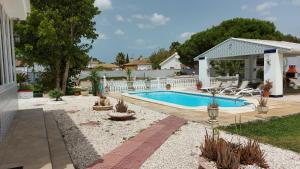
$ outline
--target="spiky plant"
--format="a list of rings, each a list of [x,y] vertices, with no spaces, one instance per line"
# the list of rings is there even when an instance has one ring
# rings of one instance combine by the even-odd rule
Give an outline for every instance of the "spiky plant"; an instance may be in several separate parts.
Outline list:
[[[122,113],[126,113],[128,109],[128,107],[124,102],[123,100],[119,100],[117,104],[115,106],[116,111]]]
[[[263,151],[261,150],[259,145],[257,141],[253,140],[249,140],[246,145],[242,146],[241,151],[240,163],[246,165],[250,165],[257,164],[259,167],[264,168],[269,168],[269,167],[265,159],[265,155]]]
[[[216,164],[218,168],[223,169],[239,169],[240,165],[240,153],[239,149],[233,149],[231,145],[232,144],[227,144],[229,143],[222,139],[219,139],[217,145],[217,159]]]
[[[206,132],[204,144],[203,143],[200,147],[201,152],[201,156],[202,156],[212,161],[216,161],[217,159],[217,139],[213,139],[215,138],[213,136],[209,136],[207,132],[206,130]]]

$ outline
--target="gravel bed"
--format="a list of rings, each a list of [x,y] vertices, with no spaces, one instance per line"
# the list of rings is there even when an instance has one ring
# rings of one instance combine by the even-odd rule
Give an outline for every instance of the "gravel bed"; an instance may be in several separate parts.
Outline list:
[[[180,130],[175,133],[163,144],[161,146],[142,166],[141,169],[184,169],[182,168],[191,169],[198,169],[198,159],[200,151],[200,145],[204,142],[204,138],[206,131],[211,132],[210,127],[200,123],[190,122],[186,125],[180,128]],[[270,145],[260,144],[262,149],[262,150],[266,152],[266,159],[271,169],[300,169],[300,155],[294,152],[274,147]],[[242,143],[246,142],[247,138],[235,136],[224,132],[220,132],[220,136],[226,140],[236,142],[240,141]],[[261,168],[256,166],[243,166],[241,168],[250,169],[254,169]],[[213,163],[211,166],[215,166]]]

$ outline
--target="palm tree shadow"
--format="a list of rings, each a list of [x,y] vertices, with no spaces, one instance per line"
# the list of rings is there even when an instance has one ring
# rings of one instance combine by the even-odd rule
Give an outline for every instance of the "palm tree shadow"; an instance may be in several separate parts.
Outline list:
[[[58,127],[63,138],[67,149],[69,153],[75,168],[79,169],[83,169],[95,163],[96,162],[102,162],[103,160],[101,157],[94,148],[87,138],[81,131],[68,114],[63,110],[53,110],[52,112],[58,125]]]

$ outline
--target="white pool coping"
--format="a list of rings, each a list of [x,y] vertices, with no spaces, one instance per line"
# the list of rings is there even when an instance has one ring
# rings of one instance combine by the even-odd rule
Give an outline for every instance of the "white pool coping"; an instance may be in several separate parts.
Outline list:
[[[168,90],[154,90],[150,91],[135,91],[128,93],[122,93],[122,96],[126,96],[127,97],[155,103],[168,106],[177,108],[190,110],[207,111],[207,106],[200,106],[192,107],[180,105],[174,103],[170,103],[162,101],[146,98],[143,97],[130,94],[130,93],[149,92],[150,92],[171,91],[185,94],[202,95],[211,96],[210,94],[193,92],[188,91]],[[244,106],[238,107],[219,107],[219,109],[222,113],[223,112],[234,114],[244,113],[248,112],[255,111],[255,107],[251,102],[244,98],[243,99],[239,98],[239,100],[243,100],[249,103],[249,104]],[[218,95],[215,97],[220,97],[226,99],[237,99],[235,98],[226,96],[222,96]]]

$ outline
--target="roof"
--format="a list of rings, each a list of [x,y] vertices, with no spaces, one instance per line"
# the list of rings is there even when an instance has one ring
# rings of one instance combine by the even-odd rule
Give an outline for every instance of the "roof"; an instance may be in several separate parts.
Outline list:
[[[169,57],[159,64],[160,66],[164,64],[173,58],[177,56],[179,60],[180,57],[176,51],[174,54],[173,54]]]
[[[144,65],[151,65],[151,62],[147,59],[136,59],[138,60],[134,60],[126,64],[123,65],[125,66],[129,66]]]
[[[98,64],[98,66],[105,68],[118,68],[120,67],[114,64],[106,63],[108,64]]]
[[[230,38],[226,40],[210,49],[205,52],[194,58],[194,60],[198,60],[198,59],[203,57],[214,58],[231,57],[236,56],[247,55],[264,54],[265,49],[266,50],[273,49],[277,49],[284,54],[290,56],[296,56],[300,54],[300,45],[299,43],[295,43],[283,41],[266,40],[254,39],[232,38]],[[229,49],[234,49],[232,50]]]

